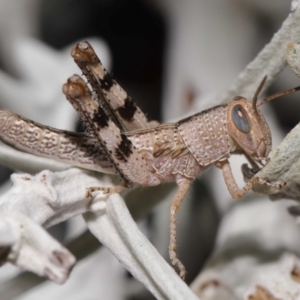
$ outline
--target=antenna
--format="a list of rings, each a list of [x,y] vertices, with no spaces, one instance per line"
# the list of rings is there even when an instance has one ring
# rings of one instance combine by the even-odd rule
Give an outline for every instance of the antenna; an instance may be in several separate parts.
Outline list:
[[[262,89],[267,79],[267,76],[265,76],[258,87],[254,95],[252,103],[253,103],[252,106],[254,110],[255,112],[256,110],[257,104],[257,100],[258,96]],[[259,105],[261,105],[260,103]]]
[[[293,88],[288,90],[279,92],[269,96],[263,99],[257,106],[260,106],[276,98],[293,93],[299,90],[300,90],[300,86]]]

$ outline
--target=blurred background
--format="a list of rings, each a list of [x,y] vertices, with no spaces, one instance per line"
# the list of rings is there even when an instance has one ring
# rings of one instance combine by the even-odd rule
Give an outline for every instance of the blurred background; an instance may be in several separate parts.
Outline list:
[[[177,120],[190,113],[202,110],[218,104],[200,101],[222,93],[230,86],[238,75],[272,37],[289,13],[290,1],[270,0],[265,1],[253,0],[185,0],[50,0],[0,0],[0,108],[9,109],[26,117],[60,129],[83,130],[76,114],[61,94],[61,86],[72,73],[80,73],[69,54],[70,50],[79,40],[88,39],[94,47],[99,57],[117,80],[134,99],[151,120],[168,121]],[[116,299],[152,299],[151,295],[122,268],[106,249],[101,248],[89,255],[83,250],[80,260],[71,274],[70,279],[63,287],[50,282],[42,282],[28,274],[21,279],[31,283],[20,288],[18,299]],[[188,269],[188,283],[198,274],[212,251],[220,219],[226,208],[230,197],[223,185],[220,189],[226,199],[216,199],[213,171],[209,171],[202,180],[197,180],[185,202],[179,217],[179,255]],[[141,223],[141,228],[163,256],[168,260],[168,213],[169,201],[160,203]],[[298,106],[292,95],[285,100],[272,103],[283,130],[287,132],[299,121]],[[85,230],[83,221],[79,217],[65,224],[61,224],[49,230],[62,242],[67,243]],[[270,93],[298,85],[296,76],[286,69],[271,87]],[[8,280],[18,275],[20,271],[10,266],[4,266],[0,271],[0,280],[9,287]],[[11,171],[1,166],[0,175],[1,182],[7,182]],[[91,251],[97,248],[97,242],[91,238]],[[1,295],[0,299],[11,299],[6,295]],[[89,244],[84,241],[84,247],[89,248]],[[152,193],[150,189],[141,193]]]

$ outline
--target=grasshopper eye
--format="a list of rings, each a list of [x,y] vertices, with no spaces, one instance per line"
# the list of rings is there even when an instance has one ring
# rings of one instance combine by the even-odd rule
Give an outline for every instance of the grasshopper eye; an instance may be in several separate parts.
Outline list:
[[[250,132],[250,125],[248,116],[246,112],[243,107],[239,104],[236,104],[232,109],[231,114],[232,120],[236,128],[240,131],[244,133],[246,133]]]

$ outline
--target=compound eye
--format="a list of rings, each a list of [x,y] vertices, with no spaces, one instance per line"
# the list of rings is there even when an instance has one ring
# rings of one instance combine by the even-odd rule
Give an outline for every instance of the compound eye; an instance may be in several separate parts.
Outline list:
[[[233,107],[231,112],[232,120],[234,124],[238,130],[244,133],[249,133],[250,131],[250,124],[248,116],[244,108],[239,104],[238,104]]]

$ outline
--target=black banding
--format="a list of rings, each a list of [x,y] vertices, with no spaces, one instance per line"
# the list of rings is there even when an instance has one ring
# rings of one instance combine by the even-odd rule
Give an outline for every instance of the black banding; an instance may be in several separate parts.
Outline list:
[[[115,149],[115,154],[118,159],[122,161],[127,162],[127,158],[132,154],[132,144],[130,140],[128,139],[126,135],[122,134],[121,133],[121,138],[122,140],[120,144],[119,144],[117,149]]]
[[[101,89],[109,91],[108,90],[113,86],[114,82],[112,78],[109,73],[106,73],[104,77],[100,81],[100,83]]]
[[[93,122],[94,122],[100,126],[102,128],[107,127],[108,125],[109,118],[102,108],[102,107],[99,106],[98,110],[99,111],[95,113],[93,117]]]
[[[129,157],[132,152],[132,144],[130,140],[129,140],[125,134],[121,134],[122,141],[121,142],[119,145],[119,148],[126,157]]]
[[[126,158],[120,150],[121,149],[115,149],[115,154],[116,158],[120,161],[122,161],[126,163],[127,161],[127,159]]]
[[[127,95],[127,97],[124,102],[125,102],[123,106],[118,108],[117,110],[122,118],[125,120],[130,121],[132,120],[137,109],[136,105],[133,100],[129,97]]]

